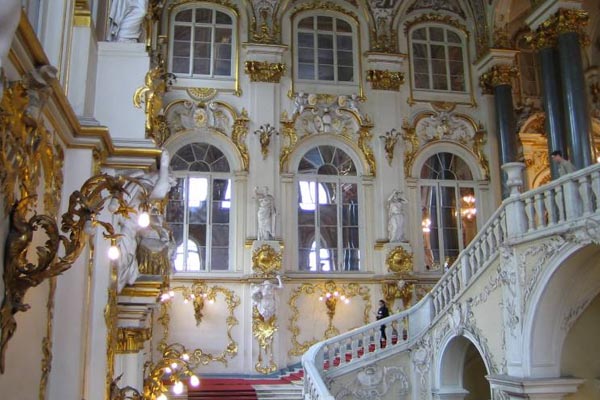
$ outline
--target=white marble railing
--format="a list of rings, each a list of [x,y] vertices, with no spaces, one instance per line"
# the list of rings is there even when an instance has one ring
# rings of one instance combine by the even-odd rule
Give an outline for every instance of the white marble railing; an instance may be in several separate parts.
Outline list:
[[[304,354],[302,361],[305,373],[304,384],[304,399],[334,400],[325,383],[327,378],[359,364],[363,366],[387,353],[394,353],[404,350],[417,341],[446,310],[477,278],[484,270],[498,258],[501,246],[549,235],[556,234],[556,227],[569,227],[589,215],[600,212],[600,164],[596,164],[553,181],[548,184],[521,194],[518,189],[522,182],[521,174],[524,164],[512,163],[506,170],[509,176],[508,185],[511,189],[511,196],[504,201],[471,242],[459,255],[457,259],[432,290],[419,303],[407,310],[314,345]],[[385,323],[388,341],[383,347],[380,342],[380,327]]]

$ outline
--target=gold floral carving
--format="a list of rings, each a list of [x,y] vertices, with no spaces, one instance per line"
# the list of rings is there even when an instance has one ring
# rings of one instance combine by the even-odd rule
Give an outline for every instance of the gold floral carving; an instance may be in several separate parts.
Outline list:
[[[403,307],[404,309],[410,306],[414,290],[414,283],[409,283],[403,280],[393,280],[389,281],[382,281],[382,291],[383,297],[387,304],[390,309],[394,309],[394,304],[396,299],[401,299],[403,303]]]
[[[149,328],[128,327],[124,328],[118,328],[117,333],[117,341],[116,354],[124,354],[137,353],[144,348],[144,343],[151,338],[151,333]]]
[[[404,82],[404,73],[400,72],[394,72],[387,70],[368,70],[366,80],[371,83],[372,90],[382,90],[399,91],[401,86]]]
[[[267,320],[261,315],[257,307],[253,305],[252,316],[253,323],[252,327],[252,331],[259,344],[259,351],[257,363],[255,365],[255,369],[259,372],[265,374],[271,373],[276,371],[278,367],[274,360],[273,355],[272,346],[274,335],[277,332],[276,315],[273,315]],[[263,352],[269,358],[268,362],[264,365]]]
[[[406,177],[410,176],[410,172],[420,146],[418,137],[416,133],[416,127],[409,124],[405,119],[401,128],[403,132],[402,135],[403,140],[411,147],[407,146],[405,151],[404,158],[404,172]]]
[[[485,154],[484,147],[486,140],[486,136],[485,131],[481,125],[476,132],[473,139],[473,146],[472,151],[478,160],[481,166],[484,171],[484,178],[489,180],[490,174],[490,170],[489,163]]]
[[[390,167],[393,160],[395,146],[401,134],[395,128],[380,136],[380,139],[384,140],[384,149],[386,154],[386,158],[388,161],[388,165],[389,163]]]
[[[493,39],[494,47],[496,49],[512,49],[513,47],[511,43],[507,27],[507,25],[494,29]]]
[[[189,362],[194,365],[206,365],[212,362],[220,362],[227,366],[228,359],[235,357],[238,351],[238,345],[233,338],[231,330],[240,323],[235,316],[235,311],[240,303],[239,297],[231,290],[218,285],[207,287],[204,282],[200,281],[195,283],[192,287],[197,286],[202,292],[199,297],[203,297],[202,294],[206,294],[205,299],[216,302],[218,293],[222,295],[227,305],[228,313],[226,320],[227,330],[226,335],[228,339],[228,343],[220,354],[214,354],[208,353],[199,348],[193,350],[190,354]],[[171,345],[167,345],[170,319],[169,314],[170,302],[163,302],[159,322],[163,328],[163,336],[159,344],[159,350],[163,351]],[[191,289],[184,287],[177,287],[170,289],[176,292],[179,291],[184,292]]]
[[[249,154],[245,140],[248,131],[249,121],[247,111],[243,108],[240,115],[238,115],[234,122],[231,139],[234,144],[238,150],[242,159],[244,167],[244,170],[248,171],[249,167],[250,159]]]
[[[518,70],[515,66],[508,64],[500,64],[494,66],[480,76],[479,80],[479,84],[483,92],[487,94],[493,92],[493,88],[497,86],[506,85],[512,86],[513,79],[519,75]]]
[[[46,334],[42,341],[42,352],[41,375],[38,396],[39,400],[45,400],[47,396],[46,395],[48,380],[51,372],[53,355],[52,351],[53,343],[52,336],[53,330],[56,284],[57,278],[56,277],[49,279],[49,289],[47,301],[47,311]]]
[[[370,289],[357,283],[337,284],[332,280],[324,282],[316,283],[304,283],[294,289],[288,302],[291,313],[289,329],[291,334],[291,339],[292,349],[287,353],[291,356],[299,356],[305,353],[310,346],[322,339],[313,338],[303,342],[299,342],[300,328],[297,323],[300,317],[300,311],[296,303],[298,299],[301,295],[318,295],[321,297],[325,297],[327,293],[333,293],[337,291],[339,294],[343,293],[346,298],[361,297],[364,303],[363,316],[363,322],[367,324],[370,318],[371,302]],[[338,331],[332,323],[337,301],[331,300],[329,302],[325,301],[325,311],[328,315],[330,324],[322,336],[331,337]]]
[[[370,33],[371,47],[371,51],[391,54],[398,53],[397,29],[387,29],[386,32],[380,32],[379,29],[371,29]]]
[[[133,103],[136,108],[141,108],[144,103],[144,110],[146,118],[145,127],[146,137],[152,139],[157,147],[162,147],[165,142],[170,136],[170,132],[163,111],[163,97],[167,91],[169,75],[166,73],[163,61],[155,67],[149,70],[145,76],[145,84],[134,91]]]
[[[48,211],[55,215],[58,210],[63,181],[62,170],[64,159],[64,153],[60,145],[53,140],[42,120],[42,111],[48,98],[52,91],[51,87],[42,85],[33,77],[46,73],[37,71],[52,67],[45,66],[31,73],[23,80],[5,84],[3,96],[0,103],[0,171],[0,185],[4,198],[5,210],[7,214],[15,201],[15,194],[19,193],[22,199],[36,194],[41,175],[44,179],[44,204]]]
[[[281,270],[282,255],[281,252],[277,252],[273,247],[268,244],[264,244],[254,251],[252,257],[252,267],[254,272],[261,277],[271,277]]]
[[[386,260],[386,264],[389,271],[398,274],[409,274],[413,272],[413,265],[412,254],[408,253],[403,247],[399,246],[388,253]]]
[[[293,16],[301,12],[317,9],[319,9],[337,12],[351,17],[354,21],[358,23],[358,18],[355,13],[348,10],[348,8],[330,1],[326,1],[312,0],[314,1],[304,3],[295,8],[293,12]]]
[[[439,23],[449,25],[458,29],[465,33],[468,37],[469,33],[465,25],[461,24],[458,20],[448,15],[438,14],[423,14],[409,21],[404,24],[404,33],[408,35],[408,33],[412,27],[422,23]]]
[[[245,73],[250,76],[251,82],[256,82],[279,83],[286,69],[286,65],[282,63],[273,63],[257,61],[245,61]]]
[[[253,15],[250,30],[250,35],[253,43],[264,44],[277,44],[279,41],[280,27],[278,23],[273,20],[272,27],[267,23],[268,15],[264,14],[269,12],[265,10],[265,12],[261,12],[261,23],[259,28],[255,17]]]
[[[540,24],[540,26],[532,33],[527,36],[527,40],[532,43],[532,46],[537,49],[547,48],[556,46],[559,34],[573,32],[578,34],[580,39],[581,44],[585,47],[589,44],[589,36],[587,35],[586,28],[589,22],[589,15],[585,10],[565,9],[559,9],[555,14]]]
[[[199,88],[193,87],[195,88],[187,88],[186,91],[189,96],[193,99],[204,103],[214,98],[218,93],[217,89],[213,88]]]
[[[117,327],[118,319],[117,281],[117,267],[115,263],[111,267],[110,284],[108,290],[107,288],[108,296],[107,303],[104,309],[104,317],[106,328],[106,369],[105,386],[106,394],[105,398],[110,398],[115,366],[115,349],[117,348],[118,338],[118,331]]]

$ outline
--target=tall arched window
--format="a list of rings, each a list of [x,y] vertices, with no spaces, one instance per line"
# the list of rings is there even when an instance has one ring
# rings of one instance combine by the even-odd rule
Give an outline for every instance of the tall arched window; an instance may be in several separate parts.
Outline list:
[[[410,45],[412,68],[413,88],[417,90],[430,90],[452,92],[467,92],[465,64],[466,64],[466,49],[464,43],[463,35],[447,27],[441,26],[425,26],[416,28],[410,33]]]
[[[325,15],[315,15],[301,18],[297,24],[297,34],[296,53],[297,79],[302,80],[340,82],[355,82],[355,65],[354,32],[351,24],[343,19]]]
[[[426,269],[436,269],[441,266],[447,267],[453,263],[461,250],[473,239],[477,232],[477,199],[475,189],[475,183],[470,169],[463,159],[454,154],[446,152],[442,152],[433,155],[422,166],[419,183],[420,201],[422,218],[423,246]]]
[[[359,270],[360,263],[358,178],[355,166],[349,155],[339,148],[327,144],[310,149],[301,160],[298,169],[297,184],[298,202],[297,213],[299,246],[299,270],[304,271],[327,272]]]
[[[232,63],[234,32],[234,20],[233,16],[221,10],[203,6],[191,8],[183,8],[174,13],[171,21],[170,34],[170,71],[178,76],[189,77],[211,77],[215,76],[230,77],[233,72]]]
[[[193,143],[180,148],[171,159],[171,167],[177,179],[177,184],[171,191],[167,208],[167,220],[173,232],[177,247],[176,251],[175,268],[176,272],[220,271],[229,270],[230,216],[232,193],[232,184],[229,164],[225,156],[217,147],[203,143]]]

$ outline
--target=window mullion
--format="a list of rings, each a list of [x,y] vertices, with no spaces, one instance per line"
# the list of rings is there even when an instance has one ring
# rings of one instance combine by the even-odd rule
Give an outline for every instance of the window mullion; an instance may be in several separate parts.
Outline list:
[[[454,188],[455,186],[455,203],[456,205],[455,210],[456,214],[457,236],[459,249],[459,252],[464,249],[464,245],[462,232],[463,228],[462,223],[461,206],[461,202],[460,187],[458,183],[455,183]]]
[[[451,84],[450,64],[449,59],[449,46],[447,42],[444,45],[444,54],[446,69],[446,74],[447,88],[449,91],[453,91]]]
[[[321,249],[320,214],[321,213],[320,206],[320,202],[319,189],[320,181],[317,179],[315,179],[315,240],[315,252],[316,256],[315,257],[317,265],[316,266],[317,271],[321,272],[320,249]]]
[[[317,80],[319,75],[319,70],[320,66],[318,56],[318,31],[316,30],[314,31],[313,32],[313,45],[314,63],[313,80]]]
[[[337,204],[336,208],[337,214],[337,253],[336,268],[339,269],[343,266],[343,255],[344,251],[343,246],[343,212],[342,214],[343,201],[341,191],[341,181],[338,179],[336,182],[336,192]]]
[[[212,199],[213,183],[212,174],[207,177],[207,197],[206,201],[207,205],[206,226],[206,240],[205,244],[206,248],[205,252],[206,256],[206,268],[207,272],[210,271],[212,264],[212,250],[211,252],[212,244]]]
[[[333,73],[334,82],[338,83],[338,61],[337,42],[337,38],[336,25],[336,21],[334,18],[334,30],[332,33],[333,55]]]
[[[183,268],[186,272],[188,268],[188,246],[189,230],[189,226],[188,222],[189,220],[188,216],[189,212],[189,176],[184,181],[184,205],[183,228]]]
[[[442,214],[443,214],[441,198],[442,194],[441,186],[439,182],[435,182],[436,194],[436,213],[437,237],[439,256],[439,262],[441,266],[445,257],[444,231]]]

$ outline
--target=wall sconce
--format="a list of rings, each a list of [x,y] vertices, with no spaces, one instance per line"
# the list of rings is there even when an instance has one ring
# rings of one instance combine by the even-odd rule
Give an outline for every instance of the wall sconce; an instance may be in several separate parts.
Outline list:
[[[472,220],[476,215],[477,209],[475,208],[475,204],[476,198],[472,195],[466,195],[461,198],[461,199],[464,204],[464,205],[461,209],[461,215],[462,217],[467,219],[468,220]]]
[[[328,323],[328,327],[325,332],[325,337],[329,338],[339,334],[338,329],[333,326],[333,318],[334,318],[338,301],[348,304],[350,303],[350,299],[344,292],[342,288],[338,288],[333,281],[329,281],[324,284],[324,287],[322,293],[319,297],[319,301],[324,301],[327,309],[327,314],[329,319]]]
[[[258,134],[261,147],[261,152],[263,156],[263,159],[266,159],[268,152],[268,148],[270,144],[271,136],[274,134],[279,135],[279,133],[276,129],[268,123],[264,125],[261,125],[259,129],[253,132],[254,134]]]
[[[195,387],[199,386],[200,382],[199,378],[193,373],[190,361],[193,357],[181,344],[173,344],[165,348],[163,352],[162,357],[156,364],[147,363],[144,368],[144,381],[143,394],[131,387],[118,388],[117,383],[120,377],[116,378],[111,384],[110,400],[124,400],[128,399],[139,400],[168,400],[165,394],[168,390],[166,385],[172,384],[172,392],[176,395],[182,395],[184,388],[184,381],[188,381],[190,386]]]
[[[386,154],[386,159],[388,160],[388,164],[391,166],[395,146],[400,136],[400,132],[398,132],[395,128],[390,131],[386,132],[385,135],[380,135],[380,139],[384,140],[384,147]]]
[[[203,310],[206,302],[211,305],[215,303],[217,292],[218,291],[214,288],[209,289],[205,282],[196,282],[190,287],[178,287],[170,289],[166,289],[159,297],[160,301],[163,302],[171,301],[175,295],[175,291],[181,291],[183,298],[183,303],[187,304],[191,302],[193,304],[195,317],[197,326],[201,323],[203,316]]]
[[[55,217],[35,213],[37,202],[36,196],[25,197],[15,202],[10,211],[9,218],[9,227],[4,256],[4,297],[0,311],[0,374],[5,370],[5,356],[8,342],[14,334],[17,325],[14,314],[28,310],[30,306],[22,302],[29,288],[37,286],[47,279],[61,274],[69,269],[84,249],[88,236],[93,235],[98,225],[105,230],[104,237],[111,242],[108,255],[112,261],[121,255],[116,242],[119,235],[110,223],[99,220],[98,216],[102,211],[107,200],[110,200],[107,208],[110,212],[128,217],[130,212],[137,212],[127,204],[125,185],[132,183],[141,187],[143,202],[149,197],[146,188],[134,179],[121,176],[116,177],[105,174],[99,174],[88,179],[79,190],[74,191],[70,196],[68,210],[61,216],[60,232]],[[41,227],[47,239],[42,246],[37,246],[37,257],[28,257],[30,247]],[[62,243],[63,255],[58,255]]]

